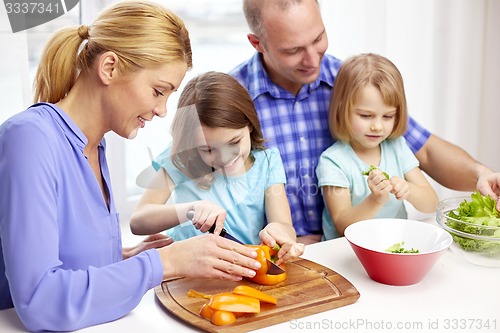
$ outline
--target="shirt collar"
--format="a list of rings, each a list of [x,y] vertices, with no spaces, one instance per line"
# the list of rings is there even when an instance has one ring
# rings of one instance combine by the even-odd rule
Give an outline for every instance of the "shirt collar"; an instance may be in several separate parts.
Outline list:
[[[67,113],[56,105],[51,103],[38,103],[31,106],[31,107],[40,106],[42,105],[52,109],[59,117],[54,116],[55,121],[60,125],[62,129],[65,133],[67,137],[73,141],[77,146],[81,148],[82,152],[88,143],[88,139],[81,130],[68,115]],[[99,144],[99,148],[105,148],[105,139],[103,138]]]
[[[261,53],[256,52],[249,61],[249,67],[248,82],[250,82],[249,87],[249,93],[254,101],[259,95],[267,93],[276,98],[296,98],[305,93],[309,94],[312,91],[318,88],[321,83],[325,83],[331,87],[333,87],[334,78],[333,75],[329,75],[327,60],[327,56],[324,56],[320,65],[320,75],[314,82],[302,86],[297,96],[294,95],[277,85],[271,80],[263,65],[262,60]]]

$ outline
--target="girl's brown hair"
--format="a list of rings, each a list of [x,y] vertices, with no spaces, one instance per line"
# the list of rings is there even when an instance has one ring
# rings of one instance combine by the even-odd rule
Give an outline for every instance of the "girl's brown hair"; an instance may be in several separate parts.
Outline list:
[[[381,93],[384,103],[396,108],[395,124],[392,132],[388,138],[390,139],[398,137],[404,134],[406,130],[408,118],[406,100],[403,81],[401,74],[397,68],[391,61],[384,57],[376,54],[368,53],[351,57],[344,62],[341,67],[335,80],[330,106],[329,115],[329,124],[331,133],[336,139],[348,142],[351,140],[353,133],[349,115],[353,108],[359,94],[364,87],[370,84],[377,88]]]
[[[250,131],[251,149],[265,149],[263,136],[259,120],[252,100],[247,90],[234,78],[228,74],[212,71],[200,75],[190,80],[186,85],[182,92],[178,102],[178,109],[174,117],[171,128],[173,141],[172,142],[171,157],[175,166],[192,179],[199,179],[199,185],[203,187],[210,186],[212,179],[209,175],[212,173],[211,167],[205,164],[201,158],[194,144],[194,132],[201,125],[213,128],[221,128],[239,129],[248,127]]]
[[[151,68],[171,62],[185,62],[190,69],[192,65],[191,45],[188,32],[182,20],[174,13],[155,3],[146,1],[123,1],[110,6],[101,13],[90,26],[68,27],[55,32],[45,47],[34,81],[34,102],[47,102],[56,103],[66,96],[74,84],[79,74],[89,69],[100,54],[109,51],[115,52],[119,59],[119,70],[126,74],[135,72],[141,69]]]

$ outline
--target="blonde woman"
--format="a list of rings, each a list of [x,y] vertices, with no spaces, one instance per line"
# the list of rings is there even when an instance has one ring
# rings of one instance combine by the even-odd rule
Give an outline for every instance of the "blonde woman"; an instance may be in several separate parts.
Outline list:
[[[252,258],[257,254],[249,248],[214,235],[205,235],[169,245],[173,241],[163,235],[153,235],[137,246],[122,250],[119,217],[114,203],[109,172],[106,160],[104,134],[111,131],[125,138],[133,138],[152,118],[165,116],[167,97],[177,90],[186,72],[192,65],[190,39],[182,20],[172,12],[154,3],[143,1],[118,2],[104,10],[90,26],[69,27],[55,33],[45,49],[35,80],[35,105],[7,120],[0,128],[0,240],[0,310],[14,306],[21,320],[29,331],[69,331],[114,320],[127,314],[137,305],[148,290],[158,285],[166,278],[184,276],[237,280],[254,275],[260,264]]]

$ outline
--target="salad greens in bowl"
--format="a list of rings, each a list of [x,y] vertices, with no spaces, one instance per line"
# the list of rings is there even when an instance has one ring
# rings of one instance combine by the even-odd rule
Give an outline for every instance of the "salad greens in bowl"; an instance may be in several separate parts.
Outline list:
[[[396,286],[405,286],[419,283],[425,277],[442,255],[452,243],[452,236],[437,225],[414,220],[391,218],[376,218],[355,222],[346,228],[344,235],[369,277],[376,282]]]
[[[470,197],[463,197],[451,198],[443,200],[437,205],[436,217],[438,224],[452,235],[454,242],[450,248],[455,253],[462,257],[467,261],[474,264],[491,267],[500,267],[500,214],[496,209],[496,202],[489,196],[483,196],[478,191],[471,193]]]

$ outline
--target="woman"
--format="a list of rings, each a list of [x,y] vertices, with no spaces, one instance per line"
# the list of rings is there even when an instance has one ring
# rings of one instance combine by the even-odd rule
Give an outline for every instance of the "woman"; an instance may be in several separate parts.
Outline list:
[[[160,284],[163,279],[178,276],[214,278],[238,281],[244,277],[252,277],[260,266],[253,258],[257,255],[249,248],[213,235],[204,235],[167,246],[171,240],[155,234],[135,248],[122,250],[119,221],[114,202],[106,159],[104,133],[111,131],[125,138],[133,138],[142,127],[155,116],[165,116],[167,97],[178,88],[186,72],[192,65],[189,35],[181,19],[161,6],[145,1],[120,2],[104,10],[91,25],[63,29],[55,33],[45,49],[35,80],[35,105],[6,121],[0,128],[0,182],[3,188],[0,195],[0,264],[0,309],[14,306],[26,329],[35,330],[69,331],[117,319],[131,311],[148,290]]]

